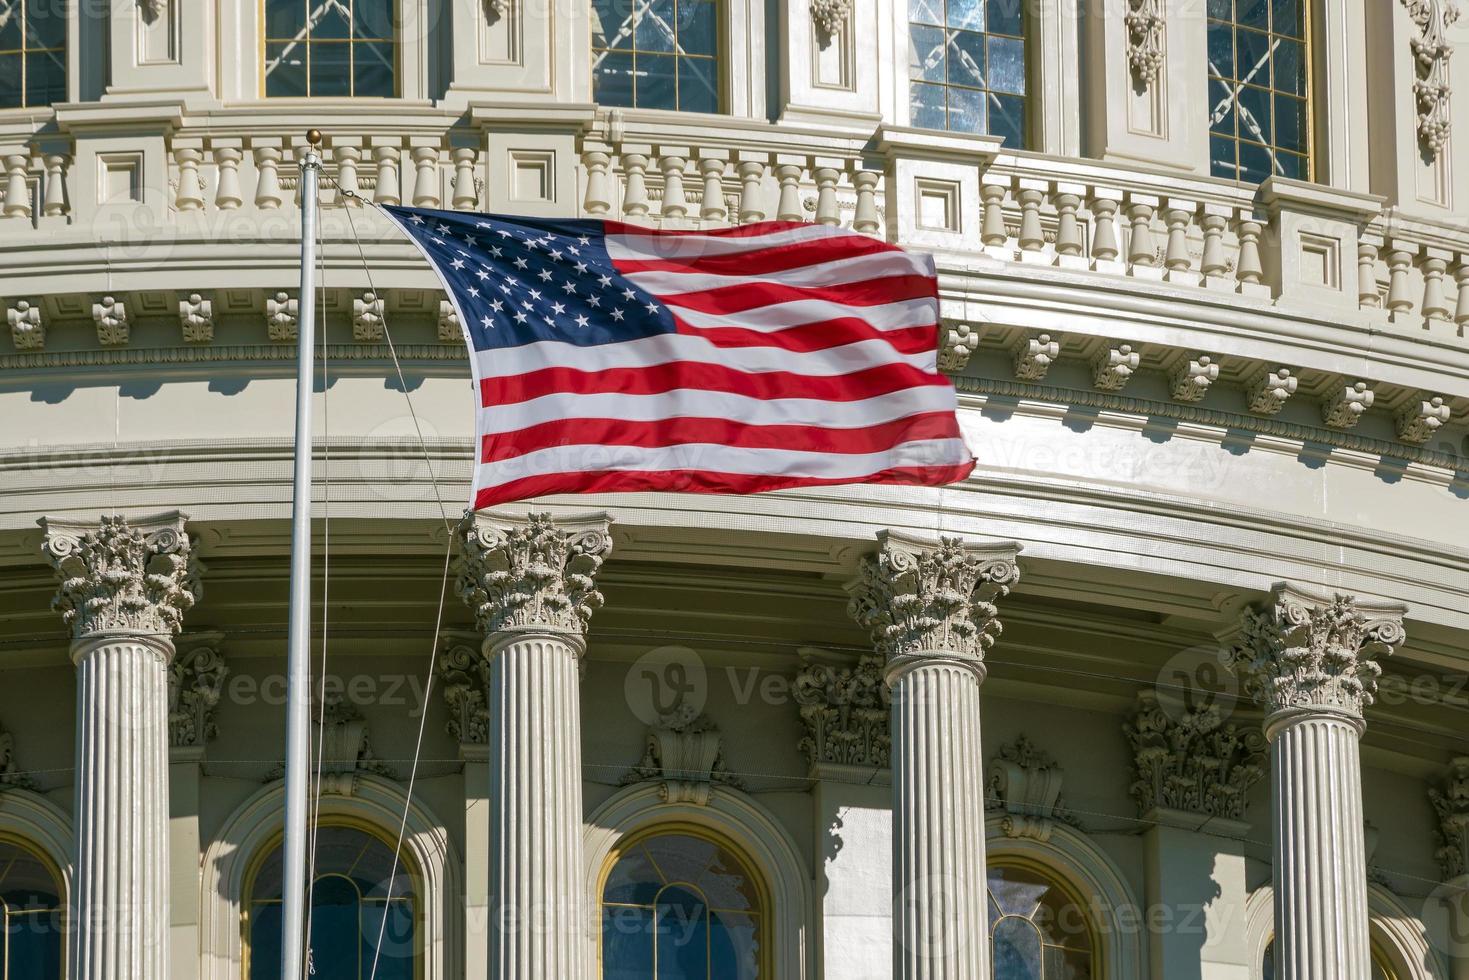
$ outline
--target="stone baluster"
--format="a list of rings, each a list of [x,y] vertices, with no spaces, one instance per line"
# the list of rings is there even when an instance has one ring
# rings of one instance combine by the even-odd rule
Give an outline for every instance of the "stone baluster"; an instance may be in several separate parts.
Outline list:
[[[332,156],[337,166],[338,202],[347,207],[361,207],[360,194],[358,171],[362,154],[360,148],[354,145],[338,145],[334,143],[332,147]]]
[[[605,514],[553,522],[547,514],[518,519],[478,513],[461,526],[457,590],[476,618],[489,668],[486,709],[493,722],[488,732],[489,812],[489,951],[490,975],[498,980],[535,980],[585,977],[585,934],[590,910],[584,906],[582,777],[578,682],[589,616],[603,602],[594,579],[612,544]]]
[[[196,145],[175,145],[173,153],[178,172],[177,187],[175,194],[175,209],[180,212],[186,212],[202,210],[204,206],[204,192],[199,169],[203,161],[203,151]]]
[[[1041,253],[1045,244],[1040,215],[1041,206],[1045,198],[1046,187],[1045,182],[1022,177],[1019,183],[1017,199],[1021,207],[1021,222],[1018,238],[1022,261],[1036,261],[1042,258]]]
[[[213,145],[213,155],[218,175],[215,197],[215,204],[218,209],[224,211],[236,210],[242,207],[244,200],[239,171],[243,158],[242,149],[236,145]]]
[[[1262,287],[1263,271],[1259,248],[1259,242],[1262,231],[1261,223],[1250,218],[1242,218],[1238,223],[1239,250],[1236,268],[1236,278],[1241,285],[1241,291],[1253,291],[1257,287]]]
[[[452,186],[452,207],[458,210],[472,210],[477,207],[479,200],[479,191],[476,180],[477,150],[473,147],[464,146],[454,148],[451,155],[454,171],[454,178]]]
[[[800,182],[805,172],[804,163],[791,162],[785,159],[783,163],[778,161],[776,172],[780,187],[776,216],[779,221],[805,221],[800,199]]]
[[[1009,182],[1007,178],[985,176],[981,183],[982,213],[980,235],[983,245],[993,249],[1002,249],[1007,245],[1008,235],[1003,210],[1003,204],[1009,189]]]
[[[1404,640],[1403,607],[1362,602],[1348,596],[1320,597],[1278,584],[1264,606],[1244,612],[1231,667],[1241,676],[1244,691],[1265,709],[1264,732],[1269,743],[1273,833],[1273,868],[1276,977],[1280,980],[1368,980],[1371,974],[1359,742],[1365,727],[1363,708],[1373,702],[1380,670],[1375,657],[1391,653]]]
[[[282,155],[280,147],[269,143],[255,145],[254,151],[257,179],[255,198],[256,207],[262,210],[272,210],[280,208],[283,202],[283,194],[279,176],[279,166]]]
[[[1446,298],[1444,286],[1444,278],[1447,271],[1448,254],[1432,248],[1425,256],[1421,264],[1424,286],[1422,305],[1423,315],[1430,320],[1449,320],[1451,313]]]
[[[837,184],[840,177],[840,170],[836,165],[817,166],[813,173],[813,178],[817,184],[818,192],[815,220],[817,224],[832,226],[839,225],[841,220],[836,191]]]
[[[30,155],[17,153],[4,156],[4,164],[7,176],[3,212],[6,217],[28,219],[32,216],[32,204],[28,170],[30,162]]]
[[[1409,291],[1409,275],[1414,254],[1407,249],[1393,248],[1388,253],[1389,286],[1386,304],[1389,314],[1395,318],[1407,317],[1413,315],[1413,303]]]
[[[1127,256],[1133,275],[1146,275],[1157,266],[1157,255],[1152,229],[1152,223],[1158,203],[1158,198],[1145,195],[1131,195],[1127,215],[1130,225],[1130,231]]]
[[[1455,278],[1457,293],[1454,319],[1461,329],[1461,336],[1469,324],[1469,262],[1461,255],[1458,264],[1455,268]]]
[[[610,213],[613,199],[610,172],[611,157],[606,151],[594,150],[583,154],[583,163],[586,173],[586,184],[583,202],[583,209],[586,214],[596,217],[604,216]]]
[[[702,184],[700,216],[708,222],[723,223],[728,215],[728,207],[725,199],[723,178],[728,161],[721,155],[717,155],[706,152],[699,157],[698,165],[702,178]]]
[[[1223,282],[1228,270],[1228,264],[1223,241],[1228,222],[1227,216],[1206,209],[1200,221],[1204,241],[1201,262],[1201,268],[1206,286]]]
[[[46,174],[42,212],[45,217],[63,217],[69,209],[66,185],[66,172],[70,157],[64,154],[48,153],[43,158]]]
[[[373,158],[376,164],[376,185],[373,199],[376,204],[397,205],[401,203],[399,180],[399,147],[390,143],[385,144],[374,141],[373,149]]]
[[[625,188],[623,206],[624,213],[627,217],[638,218],[646,216],[649,211],[649,202],[645,179],[645,172],[650,160],[643,153],[623,153],[621,158],[625,176]]]
[[[76,865],[68,976],[80,980],[165,977],[169,972],[169,672],[183,615],[201,592],[183,515],[173,512],[131,523],[120,517],[105,517],[98,523],[43,518],[44,552],[61,582],[54,603],[71,635],[71,658],[76,668],[76,746],[74,805]]]
[[[1057,218],[1055,252],[1057,265],[1071,268],[1083,268],[1086,264],[1083,254],[1084,244],[1077,214],[1082,202],[1083,186],[1070,184],[1057,184],[1054,202],[1057,212]]]
[[[1119,259],[1120,247],[1116,221],[1116,215],[1120,203],[1114,192],[1096,191],[1091,201],[1091,209],[1093,217],[1093,232],[1091,254],[1094,266],[1098,271],[1123,272],[1123,266]]]
[[[1191,285],[1199,285],[1202,277],[1192,269],[1192,262],[1188,249],[1188,228],[1198,208],[1197,202],[1170,198],[1166,201],[1163,216],[1168,228],[1164,257],[1165,277],[1169,282]]]
[[[1017,544],[972,545],[955,538],[929,542],[889,531],[880,533],[878,553],[862,559],[859,580],[850,586],[850,614],[871,633],[876,650],[885,660],[885,680],[892,694],[891,720],[894,980],[979,980],[989,975],[984,815],[979,690],[986,673],[984,657],[1001,631],[996,603],[1018,581]]]
[[[854,213],[853,229],[861,234],[876,235],[882,231],[882,224],[876,201],[876,189],[881,179],[881,174],[877,171],[862,169],[857,164],[852,171],[851,177],[856,193],[856,205]]]
[[[1380,244],[1364,240],[1359,243],[1357,251],[1358,285],[1358,296],[1359,308],[1381,308],[1383,300],[1378,288],[1376,267]]]
[[[663,174],[664,182],[661,214],[665,220],[675,220],[684,218],[687,214],[688,206],[684,188],[684,170],[687,165],[687,156],[680,153],[667,153],[659,158],[659,167]]]
[[[765,220],[767,216],[763,192],[763,183],[767,164],[760,160],[743,160],[738,165],[737,172],[741,182],[740,208],[739,219],[741,223],[751,223]]]
[[[412,201],[415,207],[435,208],[439,207],[441,199],[439,164],[439,150],[437,146],[425,146],[421,145],[412,147],[411,154],[415,170],[415,177]]]

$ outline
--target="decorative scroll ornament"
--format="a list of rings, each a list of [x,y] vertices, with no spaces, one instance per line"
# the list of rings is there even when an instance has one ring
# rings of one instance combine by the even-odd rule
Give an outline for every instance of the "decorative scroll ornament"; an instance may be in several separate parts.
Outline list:
[[[185,515],[174,512],[142,520],[134,526],[120,516],[105,517],[97,524],[42,518],[45,535],[44,553],[57,572],[61,582],[52,604],[77,640],[108,632],[173,636],[181,629],[183,613],[192,606],[202,591],[199,576],[201,569],[185,532]]]
[[[989,765],[987,809],[997,809],[1005,811],[1000,827],[1007,837],[1016,838],[1026,837],[1042,841],[1048,841],[1057,822],[1076,825],[1075,819],[1066,810],[1061,799],[1063,771],[1053,757],[1033,744],[1026,735],[1020,734],[1015,741],[1002,747]]]
[[[45,326],[41,308],[22,298],[7,308],[7,320],[11,330],[12,341],[17,350],[40,350],[44,348],[45,338]]]
[[[1163,0],[1128,0],[1128,10],[1125,17],[1127,33],[1127,52],[1129,64],[1138,81],[1145,87],[1157,78],[1164,60],[1165,19],[1163,15]]]
[[[1246,792],[1265,775],[1266,740],[1258,730],[1223,724],[1217,706],[1211,704],[1196,711],[1181,707],[1170,711],[1160,704],[1156,693],[1150,690],[1138,692],[1136,716],[1123,730],[1133,751],[1137,777],[1130,790],[1142,815],[1159,807],[1236,820],[1243,819]]]
[[[661,780],[660,795],[663,802],[708,805],[715,783],[738,787],[743,784],[727,770],[723,756],[722,737],[716,725],[686,702],[672,713],[664,716],[648,731],[646,752],[640,763],[623,778],[622,784]]]
[[[810,6],[813,23],[824,36],[831,37],[840,32],[848,22],[852,7],[852,0],[810,0]]]
[[[450,719],[445,726],[448,734],[463,744],[487,744],[489,717],[487,698],[490,663],[479,647],[450,637],[445,643],[438,664],[442,692],[450,711]]]
[[[869,630],[877,652],[890,659],[940,652],[981,660],[1002,632],[996,604],[1019,581],[1018,544],[972,545],[950,536],[936,543],[890,531],[880,532],[878,554],[862,558],[859,580],[850,587],[849,613],[859,625]]]
[[[1233,652],[1230,665],[1242,678],[1244,690],[1270,714],[1293,708],[1326,708],[1360,717],[1364,707],[1373,703],[1381,670],[1375,657],[1389,655],[1405,640],[1402,606],[1370,604],[1339,593],[1327,600],[1277,584],[1270,600],[1257,610],[1248,609],[1242,614],[1240,643]]]
[[[372,755],[368,723],[355,705],[345,701],[338,695],[329,695],[316,707],[313,730],[320,733],[320,744],[313,749],[319,753],[319,766],[321,793],[352,797],[359,775],[369,774],[391,779],[396,778],[394,769]],[[267,777],[267,783],[284,777],[284,765],[275,767]],[[318,760],[313,758],[314,768]]]
[[[1449,66],[1454,44],[1447,39],[1447,29],[1457,21],[1460,12],[1452,0],[1402,0],[1420,34],[1409,41],[1415,64],[1414,90],[1418,112],[1417,130],[1424,147],[1435,157],[1444,149],[1451,128],[1450,99],[1451,92]]]
[[[825,764],[881,768],[890,767],[890,712],[881,656],[864,655],[853,667],[810,662],[796,676],[792,692],[808,734],[798,743],[813,767]]]
[[[1440,865],[1443,877],[1447,881],[1469,872],[1469,756],[1460,756],[1452,760],[1439,788],[1431,788],[1428,795],[1439,821],[1439,846],[1435,853]]]
[[[580,636],[584,634],[593,611],[603,604],[603,595],[595,588],[595,577],[612,546],[607,518],[603,514],[555,523],[544,512],[522,519],[476,514],[468,515],[460,528],[461,551],[455,589],[472,612],[485,636],[508,631],[543,629]]]
[[[7,731],[0,731],[0,791],[7,789],[35,789],[35,784],[29,774],[18,770],[14,758],[14,736]]]
[[[218,735],[214,712],[220,700],[224,682],[230,672],[215,642],[202,642],[177,654],[169,669],[169,717],[170,745],[177,747],[201,747]]]
[[[493,23],[508,15],[511,9],[512,0],[484,0],[485,17],[489,22]]]

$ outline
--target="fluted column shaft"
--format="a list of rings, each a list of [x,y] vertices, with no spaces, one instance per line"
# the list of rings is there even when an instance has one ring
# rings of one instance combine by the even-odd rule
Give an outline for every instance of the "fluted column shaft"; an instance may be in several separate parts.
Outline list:
[[[75,965],[70,975],[76,980],[130,980],[168,975],[168,699],[167,666],[173,656],[173,645],[166,638],[95,638],[73,644],[72,655],[77,668],[77,718],[75,827],[77,844]]]
[[[1271,747],[1274,913],[1276,925],[1276,976],[1282,980],[1368,980],[1371,970],[1359,747],[1361,721],[1342,715],[1306,710],[1277,714],[1266,728]]]
[[[982,669],[934,656],[889,674],[892,696],[893,835],[895,975],[907,980],[987,980],[986,869],[979,694]]]
[[[582,823],[581,751],[578,692],[580,643],[564,635],[527,633],[491,637],[484,646],[491,665],[489,690],[490,742],[490,900],[496,915],[490,938],[491,977],[509,980],[538,980],[549,977],[583,978]]]

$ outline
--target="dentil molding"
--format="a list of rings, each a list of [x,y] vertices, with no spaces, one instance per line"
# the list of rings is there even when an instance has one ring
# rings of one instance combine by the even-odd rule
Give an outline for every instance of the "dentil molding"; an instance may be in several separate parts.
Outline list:
[[[1210,704],[1195,710],[1181,704],[1164,706],[1154,690],[1138,692],[1135,717],[1122,727],[1133,753],[1137,778],[1130,790],[1142,815],[1160,807],[1234,820],[1243,820],[1247,791],[1265,775],[1267,743],[1260,730],[1224,724],[1217,705]]]

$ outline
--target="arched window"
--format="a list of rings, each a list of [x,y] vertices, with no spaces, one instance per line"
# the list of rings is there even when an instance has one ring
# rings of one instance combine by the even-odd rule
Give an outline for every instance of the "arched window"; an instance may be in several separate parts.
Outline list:
[[[720,110],[719,0],[591,0],[593,100],[601,105],[707,112]]]
[[[396,0],[264,0],[263,86],[266,97],[391,97],[397,95],[397,49]]]
[[[1023,148],[1026,137],[1027,86],[1024,3],[1020,0],[908,0],[911,124],[916,127],[1001,136],[1008,147]]]
[[[664,832],[635,839],[614,853],[601,889],[601,977],[605,980],[768,980],[770,974],[763,884],[733,848],[693,830]]]
[[[67,100],[66,43],[67,33],[66,6],[50,0],[7,0],[0,3],[0,108],[44,106]]]
[[[4,918],[3,962],[0,966],[0,976],[7,978],[25,977],[29,980],[60,980],[62,973],[64,922],[64,903],[59,875],[48,861],[18,841],[0,838],[0,905]]]
[[[312,897],[310,942],[313,980],[369,980],[376,964],[376,980],[416,980],[420,952],[417,872],[400,856],[395,877],[392,844],[372,832],[350,825],[329,825],[318,828]],[[283,855],[279,839],[268,850],[249,879],[243,908],[247,980],[280,980]]]
[[[989,924],[994,980],[1087,980],[1094,975],[1092,928],[1083,906],[1060,884],[1036,866],[1006,863],[991,864],[988,869]]]
[[[1371,980],[1397,980],[1397,973],[1392,967],[1386,954],[1374,941],[1371,946]],[[1275,980],[1275,941],[1273,936],[1264,955],[1261,969],[1263,980]]]
[[[1207,47],[1211,174],[1247,182],[1260,182],[1272,175],[1311,179],[1308,55],[1309,0],[1207,0]]]

